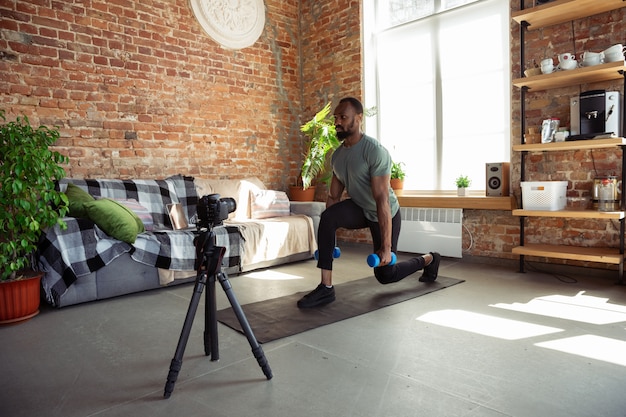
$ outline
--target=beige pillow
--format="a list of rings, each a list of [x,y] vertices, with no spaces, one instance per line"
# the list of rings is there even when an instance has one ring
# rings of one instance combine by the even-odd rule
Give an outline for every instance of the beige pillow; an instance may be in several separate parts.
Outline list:
[[[213,188],[211,184],[215,181],[213,180],[202,178],[194,178],[194,184],[199,198],[214,193]]]
[[[219,193],[221,198],[228,197],[235,199],[237,206],[236,210],[228,216],[230,220],[236,219],[240,220],[247,219],[251,217],[249,198],[250,192],[267,189],[258,177],[250,177],[242,179],[209,179],[195,178],[194,180],[199,198],[205,195]]]

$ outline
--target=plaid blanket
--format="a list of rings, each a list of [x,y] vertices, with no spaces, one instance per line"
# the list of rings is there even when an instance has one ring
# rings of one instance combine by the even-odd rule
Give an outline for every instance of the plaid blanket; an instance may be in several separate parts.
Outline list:
[[[131,245],[109,237],[96,225],[91,220],[78,218],[65,218],[68,228],[62,231],[58,225],[48,230],[41,240],[39,247],[39,261],[41,270],[45,272],[42,284],[48,303],[54,306],[59,305],[59,299],[76,280],[80,276],[87,275],[107,265],[121,255],[130,252],[132,259],[141,263],[158,268],[181,271],[195,271],[196,248],[194,242],[196,231],[177,231],[145,232],[138,235],[135,244]],[[220,226],[213,229],[216,239],[216,245],[226,247],[226,252],[222,264],[223,270],[228,273],[236,273],[241,271],[241,262],[243,250],[243,240],[237,226]]]
[[[159,268],[180,271],[195,271],[196,250],[194,240],[197,235],[197,231],[177,231],[170,230],[138,234],[131,257],[136,261]],[[232,267],[236,268],[235,272],[241,272],[241,257],[243,250],[243,241],[237,226],[220,226],[213,229],[216,240],[216,246],[222,246],[227,249],[223,260],[222,267],[227,269],[226,273],[233,272]]]
[[[195,217],[198,198],[192,177],[178,175],[161,180],[127,180],[105,179],[79,179],[65,178],[60,181],[60,190],[64,192],[70,182],[79,187],[94,197],[104,197],[114,199],[133,199],[146,208],[152,217],[155,228],[173,228],[166,208],[169,203],[180,203],[189,220]]]
[[[79,276],[87,275],[107,265],[118,257],[128,252],[135,261],[159,268],[182,271],[195,271],[195,257],[196,253],[194,239],[197,233],[192,230],[164,230],[139,234],[133,246],[110,237],[89,219],[68,217],[64,219],[67,225],[67,230],[61,230],[58,225],[46,231],[39,245],[39,258],[40,266],[45,275],[41,281],[48,302],[53,305],[57,305],[60,298]],[[134,198],[150,211],[156,226],[163,228],[172,227],[164,205],[172,202],[181,203],[189,218],[195,217],[198,198],[191,178],[179,176],[161,180],[65,180],[65,184],[70,181],[81,187],[94,196],[125,199]],[[214,228],[217,246],[223,246],[227,249],[222,265],[226,273],[240,272],[243,249],[243,242],[237,226],[222,226]]]
[[[50,229],[42,236],[38,249],[40,268],[45,274],[41,282],[48,302],[53,305],[58,305],[58,301],[70,285],[75,282],[78,276],[86,275],[103,267],[121,255],[130,251],[132,247],[128,244],[111,238],[107,235],[90,220],[79,218],[63,218],[67,225],[67,229],[62,231],[58,225]]]

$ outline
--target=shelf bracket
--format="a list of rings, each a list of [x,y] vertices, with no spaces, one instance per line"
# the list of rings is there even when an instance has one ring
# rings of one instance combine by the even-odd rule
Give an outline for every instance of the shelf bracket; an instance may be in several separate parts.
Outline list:
[[[525,43],[525,36],[527,29],[530,24],[526,21],[522,21],[520,25],[520,46],[521,44],[520,53],[520,78],[524,76],[525,54],[525,49],[523,46]]]
[[[526,222],[526,217],[522,215],[519,219],[519,228],[520,232],[519,235],[520,243],[519,241],[520,246],[524,246],[524,241],[525,237],[524,230],[524,225]],[[524,270],[524,255],[520,255],[519,258],[519,272],[523,273],[527,271]]]

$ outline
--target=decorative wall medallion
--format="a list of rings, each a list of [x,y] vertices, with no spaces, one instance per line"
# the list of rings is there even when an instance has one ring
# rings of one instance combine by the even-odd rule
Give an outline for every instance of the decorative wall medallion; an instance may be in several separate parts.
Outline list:
[[[225,48],[234,49],[240,49],[253,45],[263,32],[265,21],[265,8],[263,0],[189,0],[196,18],[209,36]]]

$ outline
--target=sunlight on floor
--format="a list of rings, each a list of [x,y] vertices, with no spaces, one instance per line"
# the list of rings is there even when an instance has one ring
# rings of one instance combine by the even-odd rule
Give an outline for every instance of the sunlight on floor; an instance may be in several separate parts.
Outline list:
[[[609,299],[585,295],[582,291],[574,296],[553,295],[537,297],[526,303],[503,303],[491,304],[490,307],[560,319],[600,326],[626,322],[626,306],[608,303]],[[516,340],[567,331],[562,329],[502,318],[460,310],[441,310],[427,313],[417,319],[421,321],[507,340]],[[626,341],[591,334],[587,334],[535,343],[535,346],[619,365],[626,366]]]
[[[416,319],[421,321],[475,333],[507,340],[516,340],[548,334],[564,331],[562,329],[502,318],[460,310],[442,310],[430,312]]]
[[[304,277],[297,275],[288,274],[279,272],[275,270],[264,270],[258,271],[248,273],[244,276],[254,279],[263,280],[278,280],[276,281],[285,280],[297,280],[304,279]]]
[[[583,335],[579,336],[555,340],[536,344],[536,346],[550,349],[603,361],[623,366],[626,366],[626,357],[624,353],[626,350],[626,341],[619,340],[593,335]]]
[[[626,306],[612,304],[608,304],[608,299],[584,295],[583,291],[574,296],[553,295],[535,298],[525,304],[521,303],[506,304],[502,303],[495,304],[489,306],[510,310],[546,316],[599,325],[623,322],[626,322]]]

